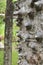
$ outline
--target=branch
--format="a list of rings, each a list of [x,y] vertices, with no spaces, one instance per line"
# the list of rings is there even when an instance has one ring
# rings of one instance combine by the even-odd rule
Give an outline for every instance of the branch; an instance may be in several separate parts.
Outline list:
[[[0,16],[5,16],[5,14],[0,14]]]

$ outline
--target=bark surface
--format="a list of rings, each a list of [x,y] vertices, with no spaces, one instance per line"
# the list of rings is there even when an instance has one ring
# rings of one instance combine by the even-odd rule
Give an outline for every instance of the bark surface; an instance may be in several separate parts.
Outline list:
[[[19,42],[18,46],[17,50],[18,49],[19,54],[19,58],[18,65],[43,65],[43,0],[18,0],[18,2],[15,2],[15,8],[16,6],[15,11],[17,12],[13,13],[18,16],[17,21],[17,26],[21,27],[20,28],[19,32],[17,32],[18,40],[17,41]]]
[[[6,8],[5,21],[5,34],[4,47],[4,65],[12,65],[12,33],[13,21],[13,4],[12,0],[7,0],[6,3],[6,5],[7,3]]]

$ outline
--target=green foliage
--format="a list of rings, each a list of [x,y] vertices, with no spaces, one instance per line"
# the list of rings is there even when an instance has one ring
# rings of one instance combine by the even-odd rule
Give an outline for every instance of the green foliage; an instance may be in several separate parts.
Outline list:
[[[20,28],[16,25],[16,21],[17,20],[13,19],[13,36],[16,37],[16,33],[19,29]]]
[[[3,17],[0,17],[0,35],[3,35],[4,37],[4,29],[5,25],[3,21]]]
[[[16,50],[13,50],[12,53],[12,65],[17,65],[18,59],[18,54]]]
[[[19,0],[13,0],[13,2],[17,1]]]
[[[5,13],[6,4],[6,0],[0,0],[0,13]],[[17,1],[18,0],[13,0],[13,2]]]
[[[0,0],[0,13],[5,13],[6,4],[6,0]]]
[[[1,51],[0,52],[0,65],[3,65],[3,60],[4,54],[3,53],[5,52]]]
[[[3,24],[3,18],[5,17],[0,16],[0,24]]]

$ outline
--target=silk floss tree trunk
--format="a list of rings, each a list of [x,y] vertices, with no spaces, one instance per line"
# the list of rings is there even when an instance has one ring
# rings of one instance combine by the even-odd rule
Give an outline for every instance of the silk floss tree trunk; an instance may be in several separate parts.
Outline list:
[[[43,65],[43,1],[41,0],[17,0],[19,1],[15,2],[15,8],[16,6],[15,10],[14,15],[18,16],[17,21],[17,26],[19,26],[20,30],[17,32],[18,40],[17,39],[18,43],[19,43],[17,48],[19,53],[18,56],[19,54],[19,58],[18,65]]]
[[[4,65],[12,65],[12,33],[13,21],[13,12],[14,8],[12,0],[6,0],[6,7],[5,20],[5,33],[4,46]]]

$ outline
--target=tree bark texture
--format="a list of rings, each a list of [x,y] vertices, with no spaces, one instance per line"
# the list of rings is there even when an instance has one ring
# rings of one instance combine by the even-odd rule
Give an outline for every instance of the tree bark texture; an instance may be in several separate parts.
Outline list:
[[[4,65],[12,65],[12,33],[13,21],[13,6],[14,8],[12,0],[6,0],[6,7],[5,20],[5,33],[4,46]]]
[[[43,65],[43,0],[17,0],[19,1],[15,2],[15,8],[16,6],[14,14],[17,16],[18,16],[17,21],[17,26],[21,27],[19,28],[21,29],[17,32],[18,40],[17,40],[19,44],[18,45],[18,49],[17,47],[19,54],[19,58],[18,65]]]

